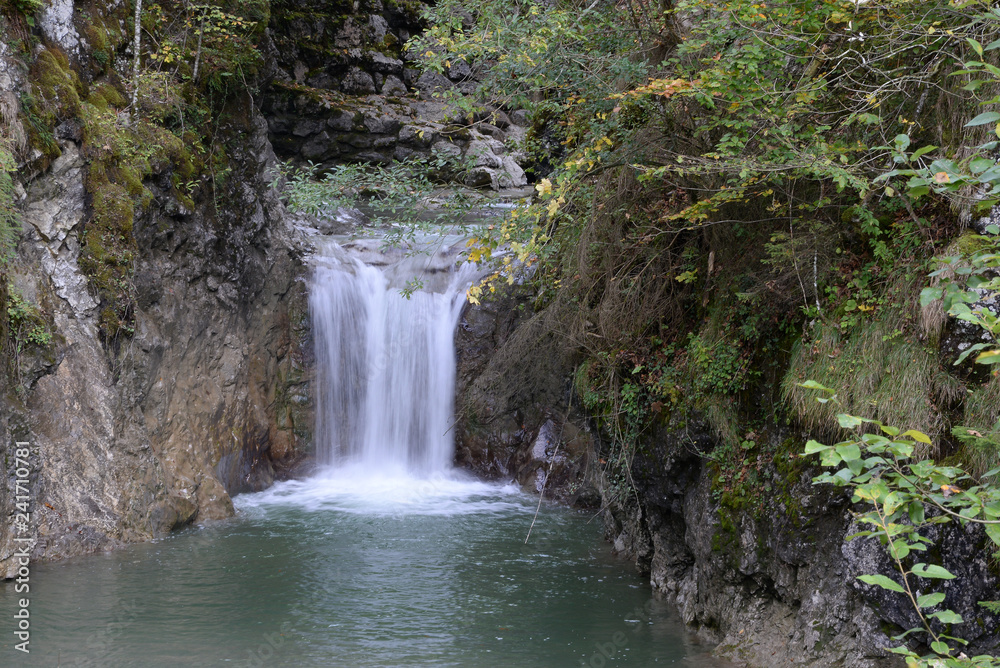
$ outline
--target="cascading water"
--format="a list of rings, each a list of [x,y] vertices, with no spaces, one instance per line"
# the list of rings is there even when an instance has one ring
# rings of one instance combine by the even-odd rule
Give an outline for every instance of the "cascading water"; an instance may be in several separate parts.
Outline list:
[[[449,469],[453,454],[453,402],[455,369],[454,334],[464,301],[464,294],[475,270],[468,266],[454,268],[454,253],[440,252],[431,256],[391,257],[366,248],[348,250],[332,242],[316,267],[310,298],[317,357],[317,454],[321,464],[339,466],[355,463],[366,470],[426,476]],[[400,292],[407,279],[422,270],[427,287],[406,296]],[[366,264],[361,258],[383,265]]]
[[[507,665],[535,668],[572,665],[617,667],[674,664],[715,667],[684,633],[683,624],[599,543],[598,527],[588,517],[524,496],[515,485],[482,482],[449,469],[455,360],[452,345],[465,287],[476,277],[472,267],[455,269],[455,248],[410,259],[357,243],[331,246],[318,258],[311,298],[318,358],[318,451],[328,468],[319,476],[277,483],[267,490],[234,498],[239,517],[87,560],[32,565],[32,628],[43,641],[28,656],[0,646],[4,666],[98,665],[113,668],[137,666],[218,665],[329,667],[410,666],[480,668]],[[398,290],[414,274],[427,286],[407,300]],[[0,615],[12,620],[17,596],[0,596]]]

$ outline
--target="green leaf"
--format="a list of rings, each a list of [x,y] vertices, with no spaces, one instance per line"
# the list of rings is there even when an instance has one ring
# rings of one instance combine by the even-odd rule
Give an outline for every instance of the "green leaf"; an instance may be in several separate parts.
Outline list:
[[[826,391],[833,392],[833,390],[813,380],[807,380],[804,382],[799,384],[799,386],[808,389],[813,389]]]
[[[970,171],[974,174],[979,174],[995,165],[995,161],[988,158],[978,158],[971,161],[969,165]]]
[[[920,294],[920,303],[922,307],[926,307],[932,302],[942,298],[943,294],[942,288],[928,287],[922,290]]]
[[[953,579],[956,577],[943,567],[937,565],[921,563],[916,563],[910,571],[919,577],[937,579]]]
[[[1000,546],[1000,524],[985,524],[985,530],[988,536],[994,544]]]
[[[859,459],[861,456],[861,451],[857,444],[853,443],[845,445],[840,445],[836,447],[836,451],[842,458],[846,462]]]
[[[970,37],[966,39],[969,44],[978,55],[982,57],[984,49],[980,42]]]
[[[950,624],[960,624],[965,622],[961,615],[950,610],[944,610],[937,612],[931,613],[927,616],[937,619],[943,623]]]
[[[822,452],[821,457],[821,465],[825,467],[830,467],[838,465],[841,463],[841,457],[837,454],[835,450],[831,448]]]
[[[889,451],[898,457],[903,458],[907,458],[912,455],[914,448],[913,444],[910,442],[906,442],[892,441],[888,447]]]
[[[804,454],[809,455],[824,451],[829,450],[831,446],[824,445],[814,440],[809,440],[806,444]]]
[[[994,112],[985,112],[978,115],[966,124],[965,127],[974,127],[997,122],[1000,118],[1000,113]]]
[[[884,507],[884,511],[887,516],[892,515],[903,503],[903,502],[898,493],[894,491],[887,495],[883,501]]]
[[[922,502],[918,500],[913,500],[908,505],[908,515],[912,523],[917,526],[924,523],[925,516],[924,507]]]
[[[946,656],[950,654],[950,650],[948,646],[943,642],[939,641],[935,641],[931,643],[931,649],[935,652],[940,655]]]
[[[834,475],[834,482],[838,479],[846,483],[850,483],[854,476],[854,474],[849,468],[845,468],[837,471]]]
[[[847,465],[851,472],[855,477],[861,474],[865,464],[862,459],[858,458],[859,459],[848,460],[846,461]]]
[[[940,592],[917,596],[917,603],[919,607],[924,608],[932,607],[941,603],[945,598],[945,594]]]
[[[953,364],[954,365],[958,365],[965,361],[971,353],[987,348],[990,344],[982,343],[978,343],[971,346],[962,352]]]
[[[915,160],[932,151],[936,150],[939,147],[927,145],[916,150],[911,156],[911,160]]]
[[[1000,363],[1000,350],[993,349],[995,350],[989,350],[979,354],[976,358],[975,362],[978,364],[983,364],[990,365]]]
[[[857,577],[858,579],[870,585],[878,586],[884,589],[905,594],[904,588],[899,584],[884,575],[862,575]]]
[[[853,429],[863,424],[863,419],[847,414],[838,414],[837,417],[840,426],[845,429]]]

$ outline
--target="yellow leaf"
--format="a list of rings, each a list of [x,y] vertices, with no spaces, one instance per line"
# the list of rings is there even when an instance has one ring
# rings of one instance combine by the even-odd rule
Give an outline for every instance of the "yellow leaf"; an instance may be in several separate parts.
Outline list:
[[[911,429],[903,433],[901,436],[905,437],[909,437],[916,441],[926,444],[931,444],[930,438],[925,434],[919,431]]]
[[[544,196],[552,193],[552,184],[550,180],[546,178],[541,180],[535,187],[540,196]]]
[[[997,362],[997,358],[1000,357],[1000,350],[988,350],[990,351],[985,351],[977,356],[976,363],[985,364],[993,364]]]

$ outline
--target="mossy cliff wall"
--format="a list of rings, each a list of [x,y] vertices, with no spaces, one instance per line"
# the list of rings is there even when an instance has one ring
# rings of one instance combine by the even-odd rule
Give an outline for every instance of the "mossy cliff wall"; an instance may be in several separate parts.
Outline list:
[[[267,170],[275,162],[262,118],[249,92],[208,88],[214,97],[203,105],[182,88],[146,67],[137,112],[128,109],[130,15],[127,4],[58,2],[29,17],[11,4],[0,5],[0,97],[14,113],[3,116],[5,148],[17,156],[21,228],[15,255],[7,263],[4,278],[40,333],[32,337],[23,326],[5,339],[7,370],[0,414],[0,448],[4,455],[5,484],[0,487],[0,515],[10,518],[15,511],[15,440],[30,443],[33,557],[51,559],[111,548],[125,542],[150,539],[193,521],[231,515],[231,493],[265,487],[309,453],[308,325],[301,264]],[[0,576],[14,570],[11,520],[0,527]]]
[[[902,597],[856,580],[857,576],[870,573],[895,574],[884,548],[874,539],[845,540],[862,529],[853,520],[849,495],[811,482],[818,469],[800,454],[806,432],[775,425],[732,451],[711,421],[697,412],[669,416],[640,438],[633,451],[623,454],[599,420],[587,415],[573,372],[585,364],[585,356],[571,347],[559,326],[558,305],[532,316],[518,299],[507,298],[466,310],[459,332],[458,463],[492,479],[516,479],[524,489],[590,509],[603,520],[607,539],[648,578],[654,590],[676,603],[685,622],[718,644],[718,653],[743,665],[774,667],[797,665],[870,667],[902,665],[883,648],[896,646],[891,636],[920,624],[912,608]],[[958,576],[947,589],[947,605],[972,622],[967,629],[971,651],[994,651],[1000,636],[1000,621],[976,603],[995,598],[1000,579],[982,532],[954,526],[930,536],[935,542],[935,559]]]

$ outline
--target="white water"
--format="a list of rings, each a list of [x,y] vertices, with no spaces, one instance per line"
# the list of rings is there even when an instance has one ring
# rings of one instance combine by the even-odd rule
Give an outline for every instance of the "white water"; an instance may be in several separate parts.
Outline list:
[[[373,478],[398,479],[439,475],[450,469],[453,456],[453,399],[456,368],[453,336],[475,268],[465,266],[454,268],[454,254],[443,252],[412,257],[386,255],[365,247],[348,250],[332,242],[315,270],[310,299],[317,358],[316,444],[319,463],[350,474],[336,476],[338,489],[351,480],[362,480],[361,488],[371,487]],[[399,289],[421,269],[428,289],[414,292],[408,299]]]
[[[280,482],[261,493],[240,496],[234,501],[242,512],[252,515],[277,507],[299,508],[308,512],[332,512],[371,516],[448,516],[476,514],[528,514],[535,508],[530,501],[514,484],[503,485],[476,480],[457,471],[437,472],[422,478],[404,472],[395,474],[371,470],[364,462],[330,468],[309,479]]]

